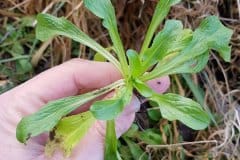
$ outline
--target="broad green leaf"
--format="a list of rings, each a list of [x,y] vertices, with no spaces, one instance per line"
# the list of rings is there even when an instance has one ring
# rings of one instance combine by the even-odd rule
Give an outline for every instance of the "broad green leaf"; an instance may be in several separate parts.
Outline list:
[[[90,109],[90,110],[97,119],[104,120],[111,120],[117,117],[123,110],[126,105],[131,101],[132,95],[132,87],[128,86],[129,87],[125,87],[125,86],[116,91],[116,95],[112,98],[107,100],[98,101],[93,104]]]
[[[13,57],[14,60],[15,58],[16,64],[16,73],[18,74],[22,74],[32,71],[32,66],[30,62],[30,59],[29,58],[21,59],[17,59],[22,56],[23,58],[24,54],[24,49],[22,45],[17,41],[16,41],[11,49],[7,50]]]
[[[133,123],[126,133],[122,136],[124,137],[125,136],[131,138],[135,138],[137,136],[139,128],[137,124]]]
[[[110,91],[114,88],[120,85],[116,82],[112,84],[103,88],[77,96],[76,96],[65,98],[50,102],[43,107],[37,112],[33,114],[23,118],[19,123],[17,127],[16,134],[17,139],[21,142],[24,143],[31,137],[36,136],[44,132],[46,132],[52,130],[63,116],[65,116],[82,105],[83,104],[93,99]]]
[[[33,68],[30,62],[30,59],[22,59],[20,60],[19,60],[16,62],[17,74],[22,74],[32,71]]]
[[[230,57],[231,49],[229,46],[230,39],[233,31],[229,29],[222,25],[218,18],[215,16],[210,16],[203,20],[199,28],[193,33],[193,37],[191,41],[177,56],[160,61],[158,66],[150,73],[145,75],[140,79],[145,81],[151,79],[161,76],[176,73],[190,73],[197,72],[204,68],[207,62],[208,52],[212,49],[218,51],[223,59],[226,61],[230,61]]]
[[[139,145],[129,139],[130,138],[124,137],[124,139],[127,144],[128,145],[132,155],[134,159],[135,160],[147,160],[148,158],[147,154],[141,149]]]
[[[144,71],[148,70],[148,68],[158,62],[159,62],[159,65],[162,65],[162,61],[160,61],[164,58],[163,63],[167,62],[174,57],[176,57],[182,50],[188,46],[192,39],[192,31],[189,29],[183,29],[182,23],[180,21],[172,20],[168,20],[165,25],[164,29],[160,32],[157,35],[154,40],[152,45],[142,56],[144,64]]]
[[[134,84],[134,86],[139,92],[142,95],[149,98],[149,100],[153,101],[157,103],[160,109],[162,117],[167,119],[171,121],[174,120],[178,120],[180,121],[191,128],[198,130],[206,128],[209,123],[209,119],[208,114],[203,111],[201,106],[196,102],[190,99],[181,96],[176,94],[171,94],[171,93],[163,95],[160,95],[156,93],[152,90],[147,85],[140,81],[139,82]],[[136,84],[140,85],[136,87]]]
[[[189,127],[193,129],[198,130],[205,129],[209,124],[210,120],[208,114],[204,112],[201,106],[196,102],[190,99],[181,96],[176,94],[168,93],[169,94],[161,95],[157,95],[157,94],[150,98],[150,100],[155,101],[159,106],[162,116],[163,117],[171,121],[175,120],[179,120],[180,121]]]
[[[134,77],[138,77],[142,72],[142,67],[140,59],[137,52],[134,50],[130,49],[128,50],[127,51],[127,55],[129,62],[130,71],[132,76]]]
[[[159,121],[161,119],[161,115],[160,111],[156,109],[151,109],[151,108],[147,110],[147,113],[150,119],[154,121]]]
[[[196,57],[187,61],[180,66],[175,68],[175,69],[169,72],[169,74],[184,73],[195,73],[199,72],[204,69],[205,65],[206,66],[209,59],[209,55],[208,51],[204,53],[203,54]]]
[[[179,33],[175,40],[171,45],[171,46],[166,53],[162,56],[160,57],[163,58],[165,56],[170,55],[168,54],[179,52],[183,49],[187,47],[190,42],[191,42],[193,34],[192,30],[188,29],[184,29],[180,32],[182,33]]]
[[[119,159],[117,153],[117,140],[115,128],[115,121],[113,120],[108,120],[107,123],[106,132],[105,141],[105,145],[104,160],[117,160]]]
[[[233,31],[225,27],[219,20],[216,16],[209,16],[203,20],[198,28],[193,34],[193,38],[189,45],[179,54],[184,58],[181,59],[184,59],[189,56],[192,55],[191,57],[200,56],[200,55],[205,53],[209,50],[212,49],[218,51],[223,59],[228,62],[230,61],[231,48],[229,45],[230,39],[232,35]]]
[[[121,97],[116,99],[106,100],[96,102],[92,105],[90,110],[97,119],[104,120],[109,120],[113,119],[118,115],[120,114],[123,109],[124,105]]]
[[[186,61],[180,65],[175,67],[174,69],[168,70],[167,71],[163,70],[159,71],[159,73],[157,74],[166,75],[182,73],[195,73],[199,72],[204,69],[205,65],[206,66],[209,59],[209,55],[208,51],[200,55]],[[164,64],[168,63],[167,61],[159,65],[160,68],[160,65],[164,66]]]
[[[20,25],[23,27],[33,27],[34,21],[35,21],[35,17],[33,16],[26,16],[22,18],[21,21],[22,24]]]
[[[101,54],[97,52],[98,53],[95,53],[94,57],[94,61],[106,62],[108,60],[106,58],[101,55],[103,54]],[[110,52],[111,51],[113,50],[113,47],[109,47],[105,48],[105,49]]]
[[[229,45],[230,40],[233,33],[234,32],[230,29],[224,26],[216,16],[210,16],[205,19],[201,23],[199,28],[194,32],[193,39],[192,43],[189,46],[184,52],[191,52],[189,51],[190,49],[192,53],[194,51],[198,51],[198,49],[203,48],[212,49],[217,51],[220,55],[226,62],[230,62],[231,52],[231,48]],[[201,43],[197,45],[196,44],[196,43]]]
[[[24,53],[24,49],[20,42],[14,42],[13,47],[12,47],[10,52],[12,56],[17,56],[25,54]]]
[[[150,96],[154,96],[152,95],[156,93],[143,82],[138,79],[135,79],[133,83],[134,86],[141,95],[147,98],[152,97]]]
[[[130,151],[129,147],[124,145],[121,145],[118,149],[120,153],[120,157],[121,156],[123,160],[133,160],[133,158]]]
[[[97,16],[103,19],[103,26],[108,29],[110,37],[111,37],[113,44],[114,47],[120,61],[124,76],[125,75],[127,75],[129,71],[128,72],[128,67],[126,58],[125,53],[122,42],[119,35],[117,27],[117,22],[116,20],[114,7],[112,5],[110,0],[84,0],[84,4],[86,8],[87,8]]]
[[[113,29],[117,29],[117,23],[115,15],[115,11],[113,6],[110,0],[97,0],[99,1],[93,0],[84,0],[84,3],[85,7],[95,14],[97,16],[102,19],[103,19],[103,23],[104,27],[105,27],[109,30]]]
[[[163,58],[170,49],[176,40],[177,40],[178,36],[182,34],[183,30],[183,26],[181,22],[182,21],[174,20],[168,20],[165,25],[164,29],[160,32],[157,35],[154,39],[153,43],[150,48],[146,50],[147,51],[142,54],[143,66],[145,72],[149,67],[153,65]]]
[[[204,102],[205,102],[205,94],[203,88],[200,88],[202,87],[194,83],[194,81],[192,79],[191,74],[182,74],[182,76],[186,82],[186,83],[190,89],[198,103],[202,106],[204,106],[204,107],[212,121],[217,128],[218,125],[213,114],[209,108]]]
[[[111,62],[119,69],[120,69],[119,63],[109,52],[83,32],[74,25],[69,21],[64,18],[59,18],[52,16],[48,14],[38,14],[37,19],[36,38],[45,41],[55,36],[60,35],[65,36],[83,44],[91,48],[99,53]]]
[[[80,114],[67,117],[61,119],[57,125],[54,130],[54,139],[49,142],[48,143],[46,148],[45,151],[50,153],[55,150],[57,146],[62,149],[65,153],[66,156],[70,156],[72,150],[86,134],[90,128],[96,120],[90,111],[85,112],[81,113]]]
[[[158,129],[148,129],[143,131],[139,131],[139,129],[137,125],[135,124],[133,124],[129,130],[123,135],[123,139],[125,137],[130,138],[134,138],[139,140],[147,144],[161,144],[162,142],[162,138]]]
[[[159,0],[159,1],[155,9],[154,14],[149,27],[146,35],[145,38],[144,42],[141,49],[140,55],[142,55],[148,48],[154,34],[157,28],[167,15],[170,9],[170,7],[176,4],[182,0]]]
[[[107,61],[106,58],[101,55],[102,54],[96,53],[94,56],[94,61],[102,62],[106,62]]]
[[[141,132],[139,132],[139,134],[138,139],[139,139],[143,142],[150,145],[158,145],[163,143],[162,138],[159,131],[157,130],[159,129],[148,129],[146,130],[145,130]]]

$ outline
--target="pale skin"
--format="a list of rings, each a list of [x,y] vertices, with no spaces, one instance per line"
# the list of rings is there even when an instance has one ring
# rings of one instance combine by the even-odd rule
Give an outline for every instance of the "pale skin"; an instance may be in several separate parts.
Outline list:
[[[29,140],[26,145],[20,143],[16,140],[15,132],[17,124],[23,117],[36,112],[45,104],[50,101],[69,96],[75,95],[103,87],[121,78],[121,76],[119,72],[112,64],[103,62],[95,62],[78,59],[74,59],[46,71],[17,87],[1,95],[0,96],[0,137],[1,141],[0,146],[0,154],[4,159],[33,160],[42,160],[51,159],[59,160],[64,159],[61,152],[59,151],[54,154],[52,158],[47,158],[44,153],[44,147],[48,138],[47,134],[40,135]],[[81,141],[73,151],[71,156],[67,159],[76,160],[86,159],[97,160],[102,160],[104,153],[104,145],[105,123],[101,121],[97,121],[89,130],[85,137]],[[138,111],[140,104],[139,100],[134,95],[133,97],[131,103],[127,106],[121,115],[116,119],[116,131],[118,137],[128,130],[134,120],[136,111]],[[162,77],[148,82],[149,86],[159,93],[166,91],[170,83],[168,77]],[[83,106],[74,113],[81,112],[88,109],[90,105],[89,104]]]

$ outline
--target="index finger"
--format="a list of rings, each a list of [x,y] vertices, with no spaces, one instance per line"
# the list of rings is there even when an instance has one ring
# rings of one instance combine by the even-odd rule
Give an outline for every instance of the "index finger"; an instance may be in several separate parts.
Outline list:
[[[22,94],[31,96],[35,96],[40,98],[45,102],[69,96],[75,95],[79,93],[83,93],[88,91],[103,87],[121,78],[120,72],[110,63],[104,62],[95,62],[86,60],[78,59],[74,59],[67,62],[46,71],[42,73],[30,80],[16,88],[15,91],[19,92],[23,92]]]

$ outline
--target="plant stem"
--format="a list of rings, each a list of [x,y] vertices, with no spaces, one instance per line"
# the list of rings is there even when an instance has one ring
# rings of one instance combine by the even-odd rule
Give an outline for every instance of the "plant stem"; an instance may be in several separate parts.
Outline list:
[[[125,53],[121,39],[118,33],[118,31],[115,27],[114,29],[110,30],[109,31],[110,36],[114,45],[115,50],[120,62],[121,68],[122,73],[124,78],[127,78],[129,75],[129,70],[127,61]]]
[[[150,24],[141,49],[140,54],[141,55],[147,50],[150,44],[153,37],[154,33],[155,32],[157,28],[166,16],[167,15],[169,11],[171,6],[170,3],[172,3],[168,0],[159,0],[159,1],[154,12],[154,14]]]
[[[0,64],[3,63],[5,63],[18,60],[23,59],[27,59],[31,57],[29,55],[25,55],[23,56],[19,56],[11,58],[0,60]]]
[[[117,140],[115,128],[115,120],[109,120],[108,119],[107,124],[106,130],[105,143],[104,160],[111,160],[116,159],[116,160],[118,159],[117,152]]]

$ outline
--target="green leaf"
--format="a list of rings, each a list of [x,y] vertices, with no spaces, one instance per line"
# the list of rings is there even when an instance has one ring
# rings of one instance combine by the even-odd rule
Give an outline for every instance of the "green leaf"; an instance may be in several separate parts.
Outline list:
[[[98,53],[95,53],[94,57],[94,61],[106,62],[108,60],[106,58],[101,55],[101,54],[97,52]],[[114,49],[112,47],[109,47],[105,48],[105,49],[110,52],[111,51]]]
[[[187,61],[181,65],[177,67],[172,70],[168,71],[167,74],[171,74],[184,73],[195,73],[199,72],[204,69],[207,64],[207,63],[209,59],[209,55],[208,51],[204,53],[203,54],[196,57]]]
[[[196,56],[200,56],[200,55],[205,53],[210,49],[217,50],[225,61],[230,61],[230,58],[231,48],[229,45],[230,39],[232,35],[233,31],[227,28],[219,21],[218,17],[214,16],[209,16],[203,20],[198,28],[193,34],[193,38],[189,45],[184,49],[180,55],[184,58],[189,57],[189,55]]]
[[[163,57],[173,53],[179,52],[183,49],[188,46],[188,45],[191,41],[192,39],[193,33],[191,29],[183,29],[178,35],[175,40],[171,45],[171,46],[166,53],[162,57],[163,59]]]
[[[198,130],[206,128],[210,121],[207,113],[205,113],[201,106],[196,102],[190,99],[183,97],[179,95],[170,93],[164,95],[160,95],[156,93],[144,83],[140,81],[136,82],[138,83],[134,83],[134,87],[138,90],[140,94],[152,101],[157,103],[160,109],[163,118],[165,118],[171,121],[174,120],[178,120],[180,121],[191,128]]]
[[[24,27],[33,27],[34,21],[35,21],[35,17],[33,16],[26,16],[22,18],[21,21],[21,26]]]
[[[158,145],[163,143],[162,138],[159,131],[155,129],[148,129],[146,130],[145,130],[141,132],[139,132],[139,134],[138,138],[143,142],[150,145]]]
[[[38,14],[37,19],[36,38],[45,41],[57,35],[60,35],[65,36],[83,44],[91,48],[99,53],[111,62],[119,69],[120,69],[120,65],[118,61],[105,49],[86,34],[80,30],[74,25],[69,21],[64,18],[59,18],[52,16],[48,14]]]
[[[55,128],[54,133],[55,134],[54,139],[49,142],[48,143],[46,148],[45,151],[50,153],[55,150],[58,145],[65,153],[66,156],[70,156],[72,150],[86,134],[90,128],[96,120],[93,116],[90,111],[86,112],[80,113],[80,114],[67,117],[66,117],[59,121],[59,122]]]
[[[163,65],[161,64],[167,62],[172,58],[177,56],[182,50],[188,46],[192,39],[192,31],[189,29],[183,29],[182,23],[180,21],[174,20],[168,20],[165,25],[164,29],[160,32],[159,32],[155,38],[151,47],[151,48],[147,49],[145,53],[142,56],[144,68],[143,71],[144,71],[148,70],[150,66],[154,65],[155,63],[159,62],[159,65]],[[160,60],[164,59],[163,62]]]
[[[154,14],[149,27],[146,35],[145,38],[144,42],[141,49],[140,55],[142,55],[148,48],[154,34],[157,28],[163,20],[167,15],[170,9],[170,7],[176,4],[182,0],[159,0],[159,1],[154,12]]]
[[[120,155],[121,156],[123,160],[133,160],[133,158],[130,151],[128,146],[122,145],[117,149],[119,149]]]
[[[156,93],[143,82],[138,79],[134,79],[134,83],[133,84],[134,86],[141,95],[147,98],[151,97]]]
[[[174,5],[182,1],[180,0],[170,0],[171,5]]]
[[[92,105],[90,110],[97,119],[104,120],[109,120],[113,119],[119,115],[123,109],[124,105],[121,97],[116,99],[106,100],[96,102]]]
[[[111,120],[117,117],[123,110],[126,105],[131,101],[132,95],[132,87],[128,86],[129,87],[123,87],[119,89],[114,97],[110,99],[106,100],[98,101],[93,104],[90,109],[90,110],[97,119],[104,120]]]
[[[205,106],[204,107],[208,114],[210,118],[216,127],[218,126],[218,125],[215,119],[213,114],[209,108],[204,102],[205,102],[205,94],[202,88],[198,85],[194,83],[190,74],[182,74],[182,76],[186,82],[186,83],[192,92],[194,96],[198,103],[200,103],[201,106]]]
[[[161,114],[159,110],[153,109],[151,109],[151,108],[147,110],[147,113],[150,119],[155,121],[159,121],[161,118]]]
[[[142,72],[142,65],[139,57],[137,52],[134,50],[130,49],[128,50],[127,51],[127,56],[129,61],[129,65],[131,74],[134,78],[138,77]]]
[[[146,71],[149,67],[153,65],[163,58],[170,49],[179,35],[181,35],[181,34],[183,30],[183,26],[181,22],[182,21],[174,20],[168,20],[165,25],[164,29],[160,32],[158,33],[153,42],[153,43],[149,49],[148,49],[143,53],[141,59],[142,57],[144,71]]]
[[[17,127],[16,134],[17,139],[21,142],[24,143],[31,137],[36,136],[44,132],[46,132],[52,130],[63,116],[65,116],[82,105],[83,104],[93,99],[110,91],[114,88],[119,86],[120,85],[119,81],[100,89],[77,96],[69,97],[50,102],[43,107],[37,112],[33,114],[23,118],[19,123]]]
[[[114,7],[112,5],[110,0],[97,0],[99,1],[93,0],[84,0],[84,3],[85,7],[95,14],[97,16],[102,19],[103,19],[103,23],[104,27],[105,27],[109,30],[114,29],[112,28],[116,29],[117,27],[117,23],[115,15]]]
[[[193,33],[193,37],[191,41],[180,53],[173,57],[164,59],[160,61],[158,66],[150,73],[143,76],[141,80],[145,81],[151,79],[161,76],[166,75],[177,73],[193,73],[198,72],[203,69],[207,62],[209,49],[212,49],[218,51],[225,61],[230,61],[230,57],[231,49],[229,46],[230,39],[232,35],[232,30],[229,29],[222,25],[218,18],[215,16],[210,16],[203,20],[199,28]]]
[[[87,8],[97,16],[103,19],[103,26],[108,29],[109,33],[113,43],[113,45],[120,61],[123,72],[124,76],[128,75],[129,69],[128,71],[128,66],[126,58],[125,53],[122,42],[119,35],[117,27],[117,22],[116,20],[114,7],[112,5],[110,0],[84,0],[84,4],[86,8]]]
[[[124,133],[123,137],[126,136],[130,138],[135,138],[138,133],[139,128],[137,124],[133,123],[126,133]]]
[[[194,32],[193,39],[192,43],[191,43],[189,48],[188,47],[185,52],[190,52],[189,50],[194,51],[198,51],[198,49],[203,48],[212,49],[217,51],[220,55],[226,62],[230,62],[231,52],[231,48],[229,45],[230,40],[233,33],[234,32],[230,29],[225,27],[220,21],[217,16],[210,16],[205,19],[201,23],[199,28]],[[197,45],[196,44],[196,43],[201,43]]]
[[[24,49],[22,45],[21,46],[20,42],[16,41],[13,46],[10,50],[6,50],[14,57],[12,59],[16,60],[16,70],[17,74],[24,74],[28,72],[32,71],[32,66],[30,62],[30,59],[29,58],[21,59],[17,59],[20,57],[24,57]]]
[[[204,112],[200,105],[196,102],[190,99],[181,96],[176,94],[168,93],[169,94],[161,95],[154,95],[154,96],[150,98],[150,100],[155,101],[159,106],[162,116],[167,119],[171,121],[175,120],[179,120],[180,121],[189,127],[196,130],[200,130],[206,128],[209,124],[210,120],[208,114]]]
[[[33,68],[31,64],[29,59],[23,59],[16,61],[17,74],[22,74],[27,73],[31,71],[32,71]]]
[[[105,62],[107,61],[106,58],[101,55],[102,54],[96,53],[94,56],[94,61]]]
[[[129,147],[129,148],[134,159],[135,160],[147,160],[148,158],[147,154],[141,149],[139,145],[130,140],[129,138],[125,137],[124,138],[124,139]]]
[[[117,155],[117,140],[115,128],[115,121],[113,120],[108,120],[107,123],[106,133],[105,140],[105,145],[104,160],[117,160],[119,159]]]

